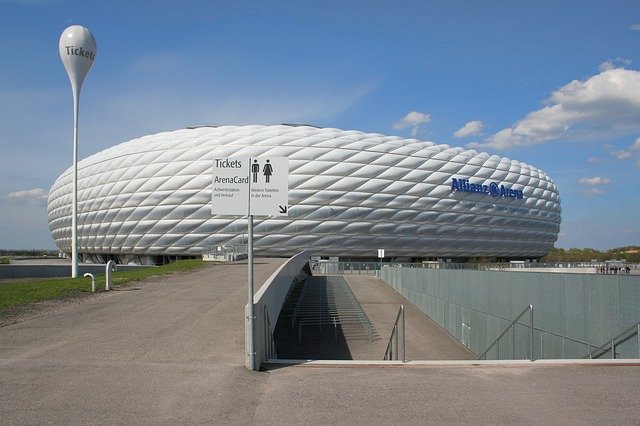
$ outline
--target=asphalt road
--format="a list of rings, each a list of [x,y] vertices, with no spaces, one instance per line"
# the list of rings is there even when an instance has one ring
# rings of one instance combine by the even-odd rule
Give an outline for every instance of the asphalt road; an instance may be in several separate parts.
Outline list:
[[[244,368],[243,307],[246,296],[246,265],[217,265],[189,273],[152,280],[137,287],[102,294],[63,307],[44,315],[0,328],[0,424],[36,424],[53,423],[76,424],[137,423],[164,424],[187,423],[296,424],[336,423],[340,424],[437,423],[511,424],[520,423],[639,424],[640,367],[636,364],[588,365],[529,363],[516,364],[376,366],[275,366],[263,372],[250,372]],[[283,260],[260,259],[256,267],[256,282],[263,282]]]

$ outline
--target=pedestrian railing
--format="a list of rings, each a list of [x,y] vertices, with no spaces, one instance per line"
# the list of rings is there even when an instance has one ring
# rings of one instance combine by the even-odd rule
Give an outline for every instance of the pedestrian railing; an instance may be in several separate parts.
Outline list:
[[[497,350],[496,359],[500,359],[500,340],[504,335],[511,330],[511,356],[514,360],[516,351],[516,326],[521,317],[522,317],[529,311],[529,347],[528,360],[534,361],[534,326],[533,305],[528,305],[504,330],[489,346],[479,357],[479,359],[484,359],[489,351],[495,346]]]
[[[263,313],[264,325],[264,339],[265,355],[265,359],[277,359],[277,356],[273,334],[271,332],[271,323],[267,305],[264,305]]]
[[[640,322],[637,323],[601,345],[588,354],[583,358],[598,358],[609,351],[612,359],[616,359],[616,346],[621,343],[629,340],[635,336],[637,337],[637,358],[640,358]]]
[[[399,360],[399,342],[400,338],[399,333],[399,325],[401,325],[402,331],[402,362],[406,362],[406,332],[405,323],[404,306],[400,304],[400,308],[396,317],[390,338],[387,345],[383,360]]]
[[[365,339],[372,341],[374,337],[374,331],[371,322],[344,279],[340,277],[308,277],[303,283],[290,291],[290,296],[296,299],[294,303],[286,302],[281,317],[291,317],[292,332],[297,326],[298,336],[298,343],[302,343],[303,331],[311,326],[316,326],[317,333],[314,337],[319,337],[322,332],[332,329],[334,340],[338,341],[338,327],[340,327],[346,340]]]

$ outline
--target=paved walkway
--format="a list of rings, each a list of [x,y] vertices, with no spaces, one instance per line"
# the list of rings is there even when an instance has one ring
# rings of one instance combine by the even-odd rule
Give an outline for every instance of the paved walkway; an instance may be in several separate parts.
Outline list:
[[[401,304],[405,305],[405,325],[407,330],[406,347],[406,360],[470,360],[477,359],[474,353],[465,347],[433,321],[388,285],[380,278],[370,275],[345,275],[344,277],[376,330],[380,338],[372,343],[365,341],[348,342],[350,351],[354,359],[371,360],[380,360],[384,355],[394,322]]]
[[[210,423],[270,424],[334,423],[349,424],[417,423],[531,424],[536,423],[637,424],[640,420],[637,408],[639,402],[640,368],[636,365],[550,365],[544,364],[384,367],[277,367],[265,372],[250,372],[244,368],[243,307],[246,295],[246,265],[215,265],[193,272],[156,279],[131,289],[104,293],[33,319],[0,328],[0,424]],[[256,265],[256,282],[263,282],[283,260],[260,259]]]

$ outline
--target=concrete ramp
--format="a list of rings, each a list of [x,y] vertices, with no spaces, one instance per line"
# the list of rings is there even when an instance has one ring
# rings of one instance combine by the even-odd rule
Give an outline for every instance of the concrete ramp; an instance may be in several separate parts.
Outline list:
[[[369,275],[345,275],[333,277],[310,277],[310,282],[318,291],[318,280],[332,282],[337,280],[345,281],[371,325],[372,338],[353,338],[353,324],[330,324],[326,321],[315,326],[302,327],[302,338],[300,338],[300,329],[297,322],[292,326],[292,314],[295,303],[282,313],[277,325],[274,337],[279,359],[382,360],[401,303],[405,306],[405,321],[407,330],[406,351],[407,360],[472,360],[477,358],[474,354],[418,309],[391,288],[379,278]],[[327,294],[323,293],[322,300],[318,300],[319,304],[326,302]],[[300,298],[300,293],[293,298]],[[302,292],[302,287],[296,291]]]

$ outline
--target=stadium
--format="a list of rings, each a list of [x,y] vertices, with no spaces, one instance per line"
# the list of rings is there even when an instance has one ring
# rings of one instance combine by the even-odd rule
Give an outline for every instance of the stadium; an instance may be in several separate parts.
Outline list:
[[[310,126],[285,125],[202,126],[144,136],[104,150],[78,162],[78,250],[81,261],[100,262],[113,259],[120,263],[158,264],[170,258],[201,256],[203,247],[239,244],[246,240],[247,217],[212,215],[212,166],[214,157],[287,157],[289,161],[289,201],[287,217],[256,217],[254,231],[255,254],[267,256],[289,256],[307,248],[314,256],[336,256],[351,258],[373,258],[378,248],[384,248],[388,257],[469,259],[473,257],[513,259],[538,258],[547,254],[557,239],[561,220],[560,200],[556,185],[543,171],[521,162],[457,147],[385,135]],[[62,253],[71,253],[72,171],[70,167],[53,183],[48,200],[48,220],[52,237]]]

